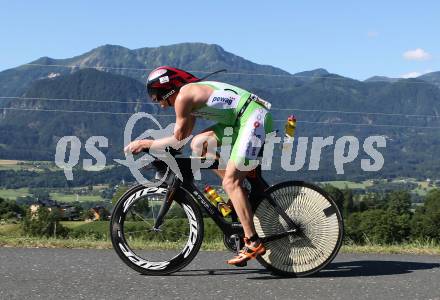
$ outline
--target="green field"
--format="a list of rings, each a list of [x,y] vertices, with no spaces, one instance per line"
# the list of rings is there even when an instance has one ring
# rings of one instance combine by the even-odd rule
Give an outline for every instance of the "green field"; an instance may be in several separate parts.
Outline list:
[[[323,184],[329,184],[339,189],[343,189],[347,188],[352,189],[363,189],[370,186],[373,186],[373,182],[369,180],[368,181],[364,181],[361,183],[357,183],[349,181],[330,181],[320,182]]]
[[[38,172],[42,172],[46,170],[53,171],[59,171],[60,169],[51,161],[29,161],[7,160],[0,160],[0,170],[15,170],[13,171],[24,170]]]
[[[107,233],[109,230],[109,221],[97,221],[93,222],[79,221],[61,221],[60,223],[70,229],[79,230],[92,231],[102,233]]]
[[[0,160],[0,170],[13,170],[17,171],[22,169],[23,168],[19,165],[17,164],[21,161],[13,160]]]
[[[339,189],[343,189],[347,188],[352,189],[364,189],[368,187],[372,187],[374,184],[372,180],[367,180],[360,183],[357,183],[349,181],[329,181],[321,182],[321,184],[329,184]],[[419,186],[411,191],[420,196],[426,196],[427,192],[431,190],[436,188],[436,186],[429,186],[427,181],[418,181],[415,179],[405,179],[409,182],[414,183]],[[392,183],[399,183],[403,181],[398,179],[396,180],[390,182]],[[381,183],[384,183],[384,180],[380,180]]]
[[[59,202],[72,202],[77,200],[77,198],[76,194],[66,194],[54,193],[50,193],[51,198]],[[98,195],[78,195],[78,201],[83,201],[96,202],[105,201],[103,200],[105,199]]]
[[[29,189],[25,188],[18,189],[0,189],[0,198],[15,200],[20,197],[30,196]],[[77,200],[76,194],[65,194],[58,192],[50,192],[51,199],[55,200],[59,202],[72,202]],[[106,200],[99,195],[78,194],[78,200],[81,201],[98,202]]]
[[[424,181],[418,181],[416,182],[419,186],[413,191],[420,196],[426,196],[427,193],[431,190],[437,188],[434,186],[430,186],[429,187],[428,182]]]
[[[15,200],[16,198],[30,195],[29,192],[30,191],[26,188],[22,188],[18,189],[0,189],[0,197],[6,199]]]

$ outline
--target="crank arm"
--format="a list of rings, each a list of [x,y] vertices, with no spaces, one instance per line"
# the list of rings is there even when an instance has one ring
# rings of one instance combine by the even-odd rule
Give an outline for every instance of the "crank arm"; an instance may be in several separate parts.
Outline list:
[[[287,236],[295,234],[298,234],[298,230],[297,229],[293,229],[285,232],[280,233],[271,235],[264,237],[260,237],[260,238],[263,243],[268,242],[269,242],[280,239]]]
[[[287,215],[270,195],[265,195],[265,197],[268,201],[269,203],[274,209],[282,218],[287,224],[290,230],[293,231],[298,231],[298,227],[288,215]]]

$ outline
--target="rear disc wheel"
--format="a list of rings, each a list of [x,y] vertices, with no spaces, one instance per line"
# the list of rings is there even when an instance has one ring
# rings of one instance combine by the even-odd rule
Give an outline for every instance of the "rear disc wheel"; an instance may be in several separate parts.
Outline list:
[[[324,191],[318,187],[311,184],[299,181],[292,181],[278,184],[269,188],[266,192],[294,222],[299,228],[299,232],[288,236],[264,243],[267,250],[265,255],[258,257],[258,261],[268,269],[279,275],[299,277],[307,276],[319,271],[332,261],[339,251],[343,237],[343,221],[339,210],[332,198]],[[275,210],[265,198],[257,207],[254,214],[254,221],[257,233],[260,237],[264,237],[285,232],[289,229],[287,223]]]

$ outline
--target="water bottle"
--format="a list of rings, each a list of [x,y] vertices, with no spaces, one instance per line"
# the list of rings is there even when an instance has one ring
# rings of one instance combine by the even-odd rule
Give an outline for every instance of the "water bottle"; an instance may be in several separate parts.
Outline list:
[[[230,207],[227,203],[225,203],[221,197],[211,186],[207,185],[206,185],[204,190],[207,196],[207,197],[210,201],[222,214],[225,217],[231,213],[232,211]]]
[[[287,120],[285,124],[285,140],[289,141],[293,141],[294,136],[296,127],[296,119],[294,115],[290,115]]]

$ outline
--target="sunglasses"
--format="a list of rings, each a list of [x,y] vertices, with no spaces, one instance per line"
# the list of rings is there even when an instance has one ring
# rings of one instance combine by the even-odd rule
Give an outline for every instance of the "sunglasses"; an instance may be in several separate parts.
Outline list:
[[[150,96],[152,100],[152,102],[157,103],[159,103],[164,100],[165,99],[163,99],[159,97],[155,94]]]

